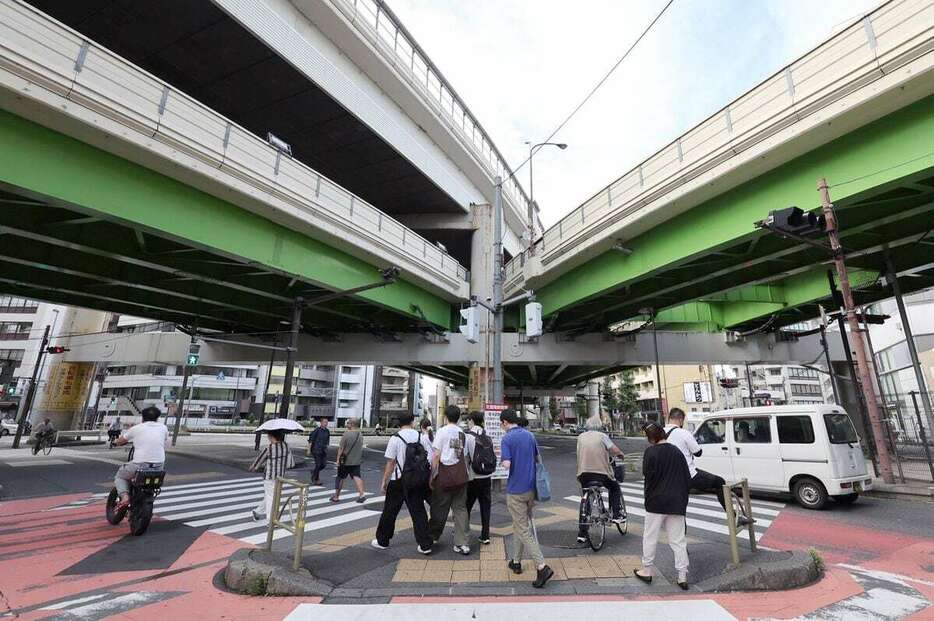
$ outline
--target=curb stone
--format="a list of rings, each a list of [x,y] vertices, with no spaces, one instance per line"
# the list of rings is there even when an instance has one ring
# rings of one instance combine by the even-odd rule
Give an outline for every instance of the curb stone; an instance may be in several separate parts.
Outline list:
[[[814,558],[806,551],[792,551],[786,558],[760,563],[750,563],[749,561],[729,569],[721,575],[712,577],[696,584],[697,590],[707,592],[784,590],[802,587],[814,582],[822,575]]]
[[[264,550],[243,547],[232,555],[224,572],[224,582],[229,590],[248,595],[292,596],[327,596],[333,589],[332,585],[315,577],[305,567],[293,572],[290,564],[282,557]]]

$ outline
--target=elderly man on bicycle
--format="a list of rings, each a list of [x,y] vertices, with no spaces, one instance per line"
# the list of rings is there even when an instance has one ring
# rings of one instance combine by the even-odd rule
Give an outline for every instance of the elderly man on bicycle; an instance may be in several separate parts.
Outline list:
[[[615,524],[622,524],[627,520],[622,510],[622,495],[619,483],[615,478],[611,462],[614,457],[623,458],[623,453],[603,431],[603,423],[599,416],[592,416],[585,424],[587,431],[578,436],[577,447],[577,477],[582,487],[602,486],[608,490],[611,515],[611,521]],[[581,515],[577,542],[587,543],[587,531],[586,520]],[[581,512],[584,508],[582,503]]]

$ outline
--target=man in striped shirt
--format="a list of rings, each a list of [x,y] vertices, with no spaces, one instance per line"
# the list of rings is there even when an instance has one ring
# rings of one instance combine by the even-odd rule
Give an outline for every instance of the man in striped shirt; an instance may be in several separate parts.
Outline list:
[[[253,518],[256,522],[267,518],[271,515],[274,489],[276,478],[284,475],[291,462],[290,449],[284,439],[286,433],[282,430],[272,430],[267,432],[268,444],[257,457],[251,465],[250,470],[255,472],[264,467],[264,498],[252,512]]]

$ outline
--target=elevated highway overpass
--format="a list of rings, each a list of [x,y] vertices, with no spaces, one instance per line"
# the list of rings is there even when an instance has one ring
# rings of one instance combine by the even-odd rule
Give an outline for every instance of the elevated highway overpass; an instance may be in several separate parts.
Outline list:
[[[463,384],[467,366],[490,358],[485,345],[467,345],[454,333],[457,311],[473,294],[485,299],[492,279],[489,215],[495,175],[509,177],[509,167],[463,101],[384,3],[367,0],[216,0],[212,2],[73,2],[0,0],[0,290],[16,295],[152,318],[266,342],[285,331],[295,297],[306,299],[300,359],[397,362]],[[527,253],[520,250],[527,199],[514,179],[505,188],[509,294],[531,287],[545,307],[547,335],[534,343],[524,338],[522,316],[510,317],[504,355],[507,382],[533,386],[564,385],[632,364],[652,363],[642,333],[617,341],[606,333],[650,308],[658,326],[681,336],[661,339],[660,361],[815,360],[820,353],[810,341],[789,345],[768,334],[753,345],[728,345],[720,331],[777,328],[812,316],[827,297],[826,258],[815,248],[766,235],[753,225],[775,208],[817,206],[816,179],[827,176],[839,213],[853,279],[863,303],[887,294],[878,277],[887,251],[907,292],[934,283],[934,244],[927,234],[934,224],[934,6],[922,0],[893,0],[856,22],[622,176],[544,233]],[[215,360],[253,360],[261,350],[227,346]],[[401,270],[396,282],[364,291],[390,265]],[[290,143],[288,154],[266,141],[267,131]],[[103,354],[75,352],[73,360],[104,360]]]
[[[755,226],[773,210],[795,205],[809,211],[819,206],[817,179],[826,177],[841,226],[841,234],[862,304],[891,294],[877,283],[888,249],[907,292],[934,285],[934,245],[929,234],[934,222],[934,6],[930,2],[889,1],[747,92],[598,192],[544,233],[531,250],[507,263],[507,295],[525,288],[534,288],[552,330],[587,331],[606,329],[624,320],[638,319],[643,308],[657,312],[660,327],[715,330],[756,328],[768,321],[773,328],[817,316],[817,302],[831,307],[826,273],[829,256],[812,246],[779,238]]]

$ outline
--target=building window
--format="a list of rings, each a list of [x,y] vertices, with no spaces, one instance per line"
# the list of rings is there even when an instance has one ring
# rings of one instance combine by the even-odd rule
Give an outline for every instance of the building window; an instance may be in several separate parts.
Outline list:
[[[816,370],[799,367],[793,367],[789,369],[789,377],[794,378],[806,378],[815,379],[819,378],[819,374]]]
[[[0,360],[11,361],[22,361],[25,350],[21,349],[0,349]]]
[[[791,393],[794,395],[822,395],[821,387],[816,384],[809,384],[791,383]]]
[[[0,296],[0,312],[11,313],[36,313],[39,303],[35,301],[24,298],[9,296]]]
[[[32,326],[32,322],[0,322],[0,340],[25,340],[29,338],[30,331]]]

